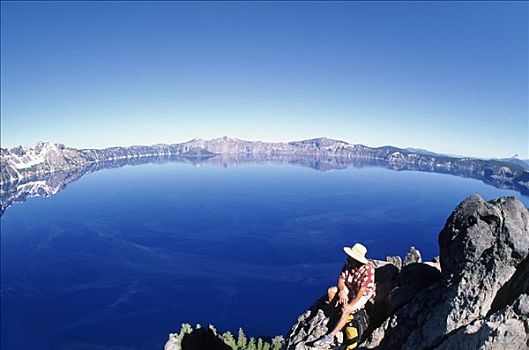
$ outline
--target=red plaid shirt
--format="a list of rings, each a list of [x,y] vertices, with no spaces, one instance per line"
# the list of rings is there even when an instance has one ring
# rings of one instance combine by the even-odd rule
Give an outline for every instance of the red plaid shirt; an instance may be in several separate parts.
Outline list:
[[[368,261],[368,263],[363,265],[357,269],[351,268],[346,263],[344,266],[341,273],[339,278],[344,279],[345,284],[349,291],[354,293],[358,293],[362,287],[366,287],[365,288],[363,295],[369,297],[375,296],[376,287],[375,286],[375,270],[374,266],[372,262]]]

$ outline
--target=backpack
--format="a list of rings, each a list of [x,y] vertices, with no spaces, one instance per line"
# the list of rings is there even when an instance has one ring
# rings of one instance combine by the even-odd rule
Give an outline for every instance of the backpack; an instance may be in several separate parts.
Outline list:
[[[343,349],[348,350],[356,349],[358,345],[361,341],[362,337],[368,326],[369,318],[364,308],[362,308],[349,315],[348,321],[343,330],[344,337],[343,344]]]

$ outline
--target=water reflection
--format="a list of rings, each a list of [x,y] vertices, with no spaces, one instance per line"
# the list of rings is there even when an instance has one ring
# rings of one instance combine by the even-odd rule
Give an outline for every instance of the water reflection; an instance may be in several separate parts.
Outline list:
[[[147,164],[160,164],[171,162],[189,163],[198,166],[204,165],[222,167],[235,166],[245,164],[268,162],[297,165],[321,171],[341,170],[351,167],[357,168],[370,167],[382,167],[397,171],[416,171],[441,173],[470,178],[478,179],[497,188],[515,190],[524,195],[529,195],[528,187],[523,185],[529,183],[529,172],[524,172],[523,178],[516,182],[511,181],[508,177],[500,177],[472,168],[444,168],[429,164],[393,163],[382,160],[362,159],[343,157],[320,157],[297,155],[271,154],[262,155],[247,153],[249,154],[224,154],[209,156],[155,156],[118,159],[93,163],[79,168],[42,175],[38,175],[18,181],[2,184],[0,188],[0,217],[8,207],[17,202],[23,202],[30,197],[49,197],[59,192],[86,174],[104,169]]]

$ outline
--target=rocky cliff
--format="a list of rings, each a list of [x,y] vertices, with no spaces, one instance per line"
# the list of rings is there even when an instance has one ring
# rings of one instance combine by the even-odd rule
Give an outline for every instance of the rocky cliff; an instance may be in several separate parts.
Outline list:
[[[191,156],[209,156],[217,154],[230,158],[272,160],[278,158],[311,158],[319,160],[338,159],[333,163],[347,163],[352,160],[375,162],[394,170],[416,170],[447,173],[462,176],[477,178],[498,187],[510,188],[529,194],[529,172],[517,165],[499,161],[452,157],[414,152],[409,150],[388,146],[374,148],[327,138],[320,138],[284,143],[273,143],[246,141],[224,137],[210,140],[195,139],[181,144],[161,144],[148,146],[115,147],[103,149],[73,149],[60,144],[41,142],[33,147],[26,148],[22,146],[10,149],[0,148],[0,185],[30,179],[52,173],[84,167],[90,164],[116,160],[152,157]]]
[[[416,251],[410,251],[403,267],[399,268],[400,259],[389,258],[390,263],[379,262],[376,273],[377,285],[377,299],[367,309],[371,319],[370,334],[360,348],[381,350],[386,349],[529,349],[529,213],[522,203],[510,196],[487,202],[478,196],[472,196],[461,203],[450,216],[439,235],[440,263],[421,263]],[[312,341],[325,334],[332,321],[332,312],[320,299],[306,312],[300,316],[292,329],[286,342],[286,349],[317,349],[311,346]]]
[[[26,148],[21,146],[10,149],[0,149],[0,168],[1,172],[0,185],[29,178],[33,178],[47,174],[81,168],[93,163],[106,162],[115,160],[178,155],[213,155],[206,150],[192,147],[184,147],[178,144],[170,145],[137,146],[125,147],[114,147],[103,149],[80,149],[70,148],[60,144],[45,142],[39,142],[36,146]]]

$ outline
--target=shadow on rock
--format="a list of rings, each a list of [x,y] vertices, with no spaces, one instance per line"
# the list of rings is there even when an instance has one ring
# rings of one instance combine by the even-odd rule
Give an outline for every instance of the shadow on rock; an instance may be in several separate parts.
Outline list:
[[[191,333],[185,334],[181,342],[181,350],[206,350],[204,349],[213,350],[230,350],[230,347],[227,345],[212,332],[212,330],[200,328],[201,329],[196,329]]]

